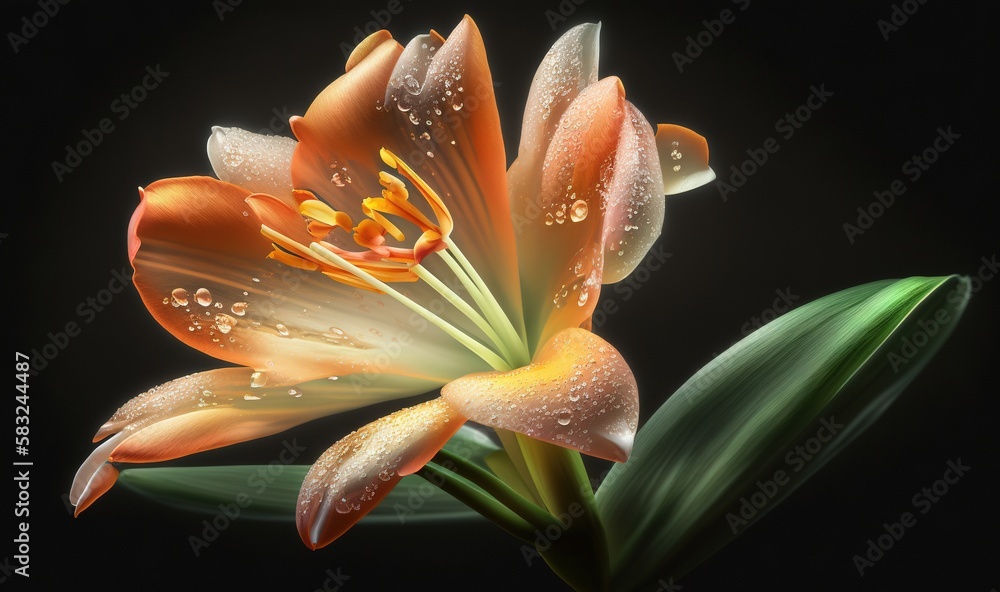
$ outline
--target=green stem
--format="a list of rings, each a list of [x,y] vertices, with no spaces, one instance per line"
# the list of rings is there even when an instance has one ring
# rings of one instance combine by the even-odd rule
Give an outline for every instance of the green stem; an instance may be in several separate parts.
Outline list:
[[[472,509],[499,526],[526,544],[533,546],[534,526],[516,514],[508,508],[464,478],[430,461],[415,474],[425,479],[433,485],[451,495]]]
[[[556,523],[555,518],[550,514],[532,502],[526,499],[504,482],[490,472],[476,464],[462,457],[443,449],[434,458],[434,462],[445,467],[479,487],[489,494],[500,503],[531,524],[536,528],[543,530],[547,527]]]

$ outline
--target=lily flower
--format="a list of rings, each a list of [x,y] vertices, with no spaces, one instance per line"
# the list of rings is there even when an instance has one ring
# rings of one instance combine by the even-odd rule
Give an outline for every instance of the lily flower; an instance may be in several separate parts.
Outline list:
[[[376,403],[440,390],[439,397],[386,416],[344,437],[316,461],[301,488],[297,520],[300,536],[312,549],[330,543],[373,508],[403,476],[419,471],[467,420],[497,429],[514,462],[519,437],[615,461],[628,459],[639,416],[635,378],[617,350],[588,329],[602,284],[622,280],[637,266],[661,231],[665,196],[712,181],[704,138],[678,125],[652,126],[626,98],[621,81],[597,74],[599,25],[582,25],[567,32],[546,55],[531,86],[516,160],[508,171],[497,106],[483,42],[473,20],[467,16],[446,39],[433,30],[401,46],[384,30],[365,39],[347,60],[346,73],[323,90],[304,114],[290,121],[296,140],[215,127],[207,148],[217,177],[167,178],[145,187],[129,228],[128,249],[136,286],[148,310],[164,328],[186,344],[234,366],[196,373],[157,386],[126,403],[97,432],[98,446],[78,471],[70,495],[78,514],[112,486],[118,474],[113,464],[163,461],[268,435],[317,418]]]

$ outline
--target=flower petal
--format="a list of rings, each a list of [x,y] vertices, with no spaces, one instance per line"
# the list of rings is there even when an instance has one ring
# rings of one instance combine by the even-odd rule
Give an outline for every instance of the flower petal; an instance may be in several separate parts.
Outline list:
[[[599,38],[600,24],[587,23],[573,27],[558,39],[543,59],[533,78],[523,118],[521,136],[517,159],[510,169],[509,180],[513,185],[511,177],[522,175],[525,167],[540,168],[546,151],[563,114],[575,98],[586,88],[598,81]]]
[[[631,371],[617,350],[599,337],[581,329],[567,329],[557,334],[540,350],[531,365],[507,372],[483,372],[462,377],[444,386],[440,396],[470,420],[492,427],[509,430],[608,460],[622,462],[628,459],[637,427],[638,415],[638,396],[636,383]]]
[[[74,514],[76,517],[113,486],[118,476],[118,471],[107,460],[110,453],[125,436],[125,434],[118,434],[96,448],[88,457],[77,471],[70,492],[69,501],[75,508]]]
[[[604,250],[603,284],[614,283],[627,277],[644,258],[661,231],[664,217],[665,203],[660,159],[651,126],[635,106],[626,102],[626,116],[622,124],[615,155],[613,175],[609,184],[605,204],[603,236]]]
[[[185,343],[222,360],[268,373],[272,380],[292,384],[335,375],[393,373],[439,384],[485,365],[471,352],[455,348],[451,338],[387,296],[353,289],[315,272],[296,269],[266,258],[272,250],[271,242],[261,234],[261,222],[308,242],[312,240],[300,215],[284,202],[209,178],[189,178],[161,180],[143,190],[143,201],[132,223],[137,245],[132,261],[135,271],[134,281],[145,305],[161,325]],[[429,288],[412,288],[429,303],[438,295]],[[454,324],[464,327],[472,324],[459,318]]]
[[[593,312],[600,289],[603,260],[602,246],[605,209],[615,156],[626,111],[623,87],[617,78],[604,79],[586,88],[566,110],[547,150],[544,164],[534,177],[522,176],[516,189],[515,203],[524,204],[528,215],[519,220],[518,249],[529,344],[541,345],[562,329],[580,326]]]
[[[236,128],[227,128],[215,126],[209,139],[207,148],[209,159],[216,174],[220,180],[237,185],[253,193],[266,193],[280,198],[291,205],[295,205],[292,195],[291,168],[292,154],[297,143],[294,139],[280,136],[259,134]]]
[[[386,38],[319,95],[302,118],[293,119],[292,128],[300,143],[293,158],[293,180],[297,188],[311,190],[335,208],[361,220],[361,200],[366,197],[382,195],[376,172],[385,168],[378,154],[383,147],[399,157],[441,197],[456,223],[451,235],[491,289],[510,318],[520,325],[521,303],[514,238],[506,184],[506,160],[493,86],[480,33],[467,16],[444,42],[435,33],[417,38],[403,50],[396,42]],[[337,237],[344,242],[333,244],[350,249],[348,237]],[[425,203],[419,205],[432,217]]]
[[[691,190],[715,180],[715,173],[709,166],[709,151],[706,139],[688,128],[671,124],[658,124],[656,135],[656,143],[662,170],[665,193],[671,195]]]
[[[154,462],[167,460],[273,434],[314,419],[388,400],[419,394],[434,388],[437,384],[388,374],[378,375],[359,374],[292,385],[271,383],[264,385],[255,382],[250,368],[226,368],[193,374],[164,383],[128,401],[98,431],[94,441],[114,435],[95,449],[78,471],[73,484],[70,500],[80,513],[114,484],[117,471],[108,462]]]
[[[376,506],[404,476],[411,474],[423,467],[461,427],[466,420],[441,398],[399,411],[369,424],[343,438],[321,456],[306,475],[299,495],[296,522],[300,536],[305,544],[313,549],[327,545],[340,536]]]

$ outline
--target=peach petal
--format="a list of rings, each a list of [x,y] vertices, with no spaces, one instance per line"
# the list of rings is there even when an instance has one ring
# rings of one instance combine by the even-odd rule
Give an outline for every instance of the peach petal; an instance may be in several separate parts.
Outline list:
[[[518,245],[529,343],[540,345],[562,329],[579,326],[593,311],[599,298],[603,260],[603,229],[606,200],[614,168],[614,159],[626,111],[623,87],[617,78],[604,79],[586,88],[565,112],[548,148],[544,165],[535,178],[522,178],[520,204],[531,200],[533,207],[521,221]]]
[[[657,125],[656,142],[666,195],[671,195],[691,190],[711,182],[716,178],[714,172],[709,166],[709,152],[707,140],[702,136],[687,128],[671,124],[661,124]]]
[[[414,473],[426,464],[460,428],[466,420],[442,399],[434,399],[379,419],[344,437],[318,459],[307,474],[299,494],[296,521],[299,534],[305,544],[313,549],[325,546],[339,537],[375,507],[387,495],[403,476]]]
[[[75,512],[77,516],[111,488],[117,478],[118,471],[107,462],[110,452],[125,438],[126,434],[118,434],[96,448],[81,465],[76,474],[70,490],[69,501],[76,508]]]
[[[617,350],[599,337],[585,330],[573,328],[558,333],[540,350],[531,365],[506,372],[484,372],[461,377],[442,388],[441,397],[470,420],[492,427],[516,432],[604,459],[624,462],[630,454],[638,420],[638,396],[636,383],[631,371]]]
[[[297,143],[293,138],[260,134],[240,129],[215,126],[209,139],[207,148],[209,159],[216,174],[219,179],[239,186],[253,193],[264,193],[277,196],[287,203],[294,204],[292,197],[291,165],[292,155]]]
[[[614,172],[609,184],[605,204],[603,236],[604,250],[604,262],[602,282],[606,284],[620,281],[629,275],[643,259],[661,232],[665,209],[664,192],[656,141],[651,127],[641,113],[630,103],[626,102],[626,116],[623,121],[615,155]]]
[[[484,366],[473,354],[454,351],[452,339],[435,327],[415,327],[411,311],[387,296],[365,293],[330,280],[320,273],[296,269],[267,258],[273,249],[271,241],[260,233],[263,219],[305,244],[313,240],[295,206],[208,177],[163,180],[147,186],[133,230],[139,244],[133,258],[135,284],[146,306],[161,325],[186,344],[222,360],[280,376],[289,383],[367,371],[430,378],[437,373],[441,383]],[[436,296],[431,288],[414,287],[412,296],[430,301]],[[453,324],[469,327],[460,317]]]

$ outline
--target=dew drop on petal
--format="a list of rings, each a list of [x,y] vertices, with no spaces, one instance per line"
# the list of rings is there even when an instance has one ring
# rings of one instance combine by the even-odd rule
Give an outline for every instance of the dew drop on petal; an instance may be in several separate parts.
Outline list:
[[[334,507],[337,513],[344,514],[350,513],[353,509],[352,505],[345,498],[341,498],[335,502]]]
[[[585,288],[580,291],[577,302],[578,306],[584,306],[587,302],[589,298],[589,291]]]
[[[552,225],[554,221],[554,217],[551,213],[547,213],[545,216],[545,224],[546,226],[550,226]]]
[[[260,388],[266,385],[268,378],[266,374],[262,372],[258,371],[251,374],[250,383],[251,388]]]
[[[278,322],[275,326],[275,328],[279,334],[279,335],[283,336],[287,336],[289,335],[289,331],[287,327],[283,324]]]
[[[570,424],[572,419],[572,414],[569,410],[565,409],[557,412],[557,421],[559,425],[566,426]]]
[[[207,307],[211,305],[213,300],[211,293],[207,288],[201,288],[196,291],[195,296],[195,300],[199,305]]]
[[[292,388],[288,390],[288,394],[293,397],[298,398],[302,396],[303,392],[297,389],[293,388]]]
[[[189,295],[188,291],[182,288],[176,288],[171,292],[171,296],[172,304],[176,307],[187,306],[189,303]]]
[[[215,323],[220,333],[225,334],[229,333],[237,323],[236,319],[226,314],[218,314],[215,318]]]
[[[586,219],[589,212],[588,204],[583,200],[578,200],[572,204],[570,211],[570,219],[574,222],[580,222]]]
[[[564,224],[566,216],[564,211],[560,210],[557,210],[555,214],[555,219],[556,223],[560,224]]]
[[[243,398],[247,401],[252,401],[259,400],[262,398],[261,397],[253,395],[247,394],[245,394]]]
[[[235,302],[231,307],[231,312],[239,316],[245,316],[248,305],[248,302]]]

